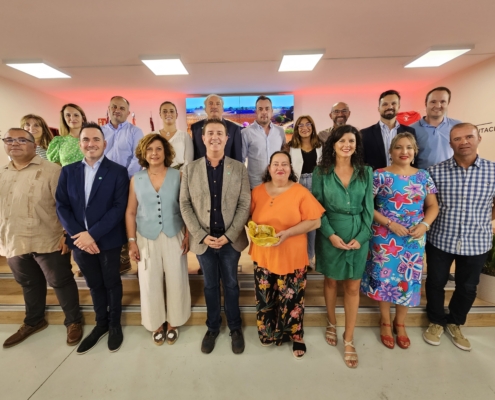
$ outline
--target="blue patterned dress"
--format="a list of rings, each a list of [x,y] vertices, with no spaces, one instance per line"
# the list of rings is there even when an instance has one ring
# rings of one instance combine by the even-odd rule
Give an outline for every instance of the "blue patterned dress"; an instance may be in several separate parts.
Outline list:
[[[378,301],[384,301],[409,307],[419,306],[421,297],[421,278],[422,274],[424,249],[426,241],[426,235],[419,239],[414,239],[409,235],[402,237],[395,234],[386,227],[372,222],[373,237],[370,242],[370,249],[361,285],[361,291],[369,297]],[[409,229],[422,221],[424,217],[424,202],[427,195],[437,193],[434,183],[427,171],[421,169],[414,175],[409,176],[399,175],[381,169],[374,171],[373,184],[376,210],[392,221],[400,224]]]

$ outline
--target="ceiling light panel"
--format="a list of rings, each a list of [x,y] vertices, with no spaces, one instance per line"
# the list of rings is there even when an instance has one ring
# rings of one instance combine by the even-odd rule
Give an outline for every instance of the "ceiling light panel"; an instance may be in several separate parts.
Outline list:
[[[473,48],[470,46],[466,47],[454,49],[453,48],[447,49],[433,49],[411,62],[404,66],[407,68],[437,67],[438,67],[464,54]]]
[[[143,59],[141,60],[154,74],[159,76],[166,75],[188,75],[188,72],[184,66],[179,58],[172,58],[168,59]]]
[[[324,52],[317,52],[319,53],[305,54],[294,54],[284,55],[278,72],[295,71],[312,71],[323,55]]]
[[[18,62],[14,63],[6,62],[6,65],[13,68],[25,73],[33,76],[39,79],[62,79],[71,78],[70,76],[42,62],[36,62],[22,63]]]

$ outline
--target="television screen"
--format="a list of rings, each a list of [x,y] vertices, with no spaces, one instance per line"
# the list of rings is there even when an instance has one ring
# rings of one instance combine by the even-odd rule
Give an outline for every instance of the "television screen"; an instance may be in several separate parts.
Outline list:
[[[224,103],[224,112],[223,117],[243,127],[247,126],[255,121],[255,102],[259,95],[243,95],[241,96],[222,96]],[[294,95],[268,95],[272,102],[273,110],[273,115],[272,122],[284,128],[287,134],[292,134],[293,130]],[[204,103],[206,96],[198,97],[186,98],[187,128],[188,133],[191,134],[191,124],[206,118]]]

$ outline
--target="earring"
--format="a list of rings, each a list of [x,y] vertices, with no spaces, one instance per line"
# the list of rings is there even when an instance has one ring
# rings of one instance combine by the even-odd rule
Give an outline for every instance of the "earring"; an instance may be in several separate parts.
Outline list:
[[[335,153],[335,148],[332,153],[333,156],[335,156],[336,152]]]

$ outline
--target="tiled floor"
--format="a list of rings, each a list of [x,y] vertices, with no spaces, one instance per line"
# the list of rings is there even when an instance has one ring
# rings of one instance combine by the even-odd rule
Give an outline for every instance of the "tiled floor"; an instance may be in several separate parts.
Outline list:
[[[157,347],[152,343],[150,334],[141,327],[124,326],[125,342],[117,353],[108,353],[105,338],[86,355],[77,355],[74,349],[64,344],[65,327],[51,326],[14,348],[0,350],[0,399],[5,400],[30,399],[227,399],[243,400],[248,399],[375,399],[379,400],[406,399],[495,399],[495,328],[465,328],[464,333],[472,340],[473,352],[464,352],[454,347],[447,336],[443,336],[441,346],[433,347],[425,344],[421,338],[422,328],[412,328],[408,330],[413,346],[407,351],[397,348],[392,351],[384,348],[378,338],[378,328],[358,328],[354,337],[361,362],[357,370],[349,370],[342,361],[343,348],[341,340],[337,349],[326,345],[323,339],[324,328],[307,328],[305,335],[309,353],[301,360],[294,360],[288,346],[263,348],[258,342],[255,327],[245,328],[246,350],[242,355],[232,355],[228,333],[223,331],[212,354],[206,356],[200,352],[200,343],[206,328],[197,326],[183,327],[176,345]],[[19,327],[11,325],[0,325],[0,341],[2,342]]]

